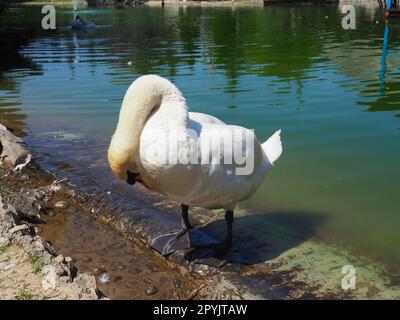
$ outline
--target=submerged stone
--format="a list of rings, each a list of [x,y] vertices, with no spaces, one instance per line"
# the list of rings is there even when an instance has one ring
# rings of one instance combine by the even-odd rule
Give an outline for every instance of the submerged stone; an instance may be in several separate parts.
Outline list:
[[[69,204],[65,201],[60,201],[56,203],[55,204],[54,206],[59,209],[65,209],[69,207]]]
[[[156,294],[158,292],[158,288],[156,286],[152,285],[151,285],[147,287],[145,291],[146,295],[148,295],[148,296]]]

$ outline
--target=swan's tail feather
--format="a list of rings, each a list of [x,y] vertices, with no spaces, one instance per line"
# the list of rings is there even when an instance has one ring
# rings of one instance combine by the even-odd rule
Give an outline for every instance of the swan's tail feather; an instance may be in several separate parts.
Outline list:
[[[277,130],[267,141],[262,144],[262,148],[264,152],[267,156],[269,160],[272,164],[279,158],[283,151],[280,134],[281,134],[281,130]]]

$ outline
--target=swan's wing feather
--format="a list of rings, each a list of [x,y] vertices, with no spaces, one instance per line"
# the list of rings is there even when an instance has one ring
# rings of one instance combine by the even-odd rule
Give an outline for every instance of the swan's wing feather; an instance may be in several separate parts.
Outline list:
[[[153,128],[162,129],[164,134],[156,134],[146,126],[141,136],[140,163],[143,167],[139,171],[143,179],[152,190],[162,193],[174,200],[191,205],[196,205],[208,208],[221,208],[232,209],[237,202],[248,198],[260,185],[266,172],[269,168],[270,164],[252,130],[237,126],[226,125],[214,117],[197,113],[193,116],[189,115],[188,127],[184,129],[176,136],[167,134],[169,127],[154,126]],[[254,152],[254,161],[249,173],[238,172],[237,169],[247,168],[247,164],[239,161],[235,157],[235,150],[239,150],[242,155]],[[168,154],[172,154],[178,161],[165,163],[164,153],[168,150]],[[249,145],[245,140],[252,142]]]
[[[281,156],[283,150],[281,140],[281,130],[277,130],[267,141],[262,144],[263,151],[264,151],[269,160],[272,164]]]
[[[195,112],[189,112],[189,119],[201,123],[209,123],[222,124],[226,124],[223,122],[219,119],[213,116],[207,114]]]
[[[224,171],[230,169],[224,164],[232,164],[232,168],[235,169],[237,175],[253,175],[253,172],[249,172],[238,167],[246,167],[249,159],[243,159],[251,157],[254,162],[254,170],[260,170],[259,166],[268,167],[271,165],[264,153],[258,140],[253,131],[243,127],[234,125],[227,125],[216,118],[205,114],[189,113],[188,132],[191,131],[191,137],[192,143],[194,138],[199,151],[198,156],[199,163],[204,163],[204,159],[210,159],[212,165],[215,161],[220,161],[221,166],[211,166],[207,169],[211,170],[208,174],[212,174],[213,170],[216,169]]]

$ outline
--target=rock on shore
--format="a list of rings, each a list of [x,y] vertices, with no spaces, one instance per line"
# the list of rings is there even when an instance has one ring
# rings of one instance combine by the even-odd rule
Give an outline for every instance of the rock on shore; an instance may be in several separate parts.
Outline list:
[[[24,144],[22,140],[14,135],[8,131],[6,127],[0,124],[0,164],[4,164],[6,165],[15,167],[16,165],[20,164],[25,160],[29,153]]]

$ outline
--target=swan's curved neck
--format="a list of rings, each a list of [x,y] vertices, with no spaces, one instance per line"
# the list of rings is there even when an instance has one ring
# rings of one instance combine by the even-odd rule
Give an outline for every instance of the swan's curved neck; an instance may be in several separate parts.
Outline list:
[[[121,108],[117,127],[112,139],[108,153],[108,158],[110,166],[114,173],[122,180],[126,180],[128,170],[133,172],[137,172],[136,167],[135,158],[139,150],[141,132],[150,116],[177,122],[177,124],[186,126],[188,115],[185,100],[180,92],[172,83],[167,80],[157,76],[143,76],[136,80],[129,88],[124,98]]]

